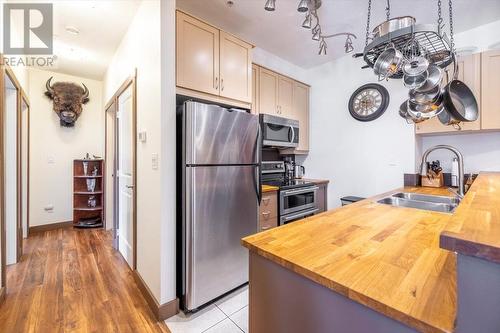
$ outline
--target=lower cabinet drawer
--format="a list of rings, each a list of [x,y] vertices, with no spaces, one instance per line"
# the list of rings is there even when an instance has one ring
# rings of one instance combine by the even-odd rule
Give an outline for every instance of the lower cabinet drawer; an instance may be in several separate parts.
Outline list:
[[[269,193],[264,193],[262,199],[261,204],[259,210],[259,231],[263,231],[272,228],[276,227],[278,224],[278,209],[277,196],[277,192],[271,192]]]

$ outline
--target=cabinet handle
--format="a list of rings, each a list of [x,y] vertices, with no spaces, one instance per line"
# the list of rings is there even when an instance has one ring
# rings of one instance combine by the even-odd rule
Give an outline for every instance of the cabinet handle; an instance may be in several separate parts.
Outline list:
[[[266,205],[269,203],[270,199],[271,198],[262,198],[262,203]]]
[[[221,80],[221,91],[224,91],[224,81],[222,77]]]
[[[260,230],[264,230],[262,231],[267,230],[271,228],[271,226],[264,226],[260,228],[262,229]]]
[[[216,77],[215,80],[215,88],[217,91],[219,87],[218,82],[218,77]]]
[[[262,212],[262,215],[267,218],[268,217],[270,216],[270,212]]]

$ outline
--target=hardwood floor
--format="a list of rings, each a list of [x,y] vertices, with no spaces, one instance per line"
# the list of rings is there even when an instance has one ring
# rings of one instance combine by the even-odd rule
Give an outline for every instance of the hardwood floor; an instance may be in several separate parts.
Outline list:
[[[136,285],[131,271],[122,257],[111,246],[111,234],[101,229],[85,230],[66,228],[31,235],[24,243],[23,255],[20,263],[7,268],[7,291],[6,300],[0,308],[0,332],[16,333],[33,332],[135,332],[169,332],[164,322],[158,323]]]

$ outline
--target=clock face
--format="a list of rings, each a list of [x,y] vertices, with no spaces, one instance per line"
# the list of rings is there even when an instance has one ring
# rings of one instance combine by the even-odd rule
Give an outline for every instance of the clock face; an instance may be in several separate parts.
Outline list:
[[[356,90],[352,95],[349,101],[349,112],[354,118],[360,121],[371,121],[376,119],[382,115],[388,107],[389,101],[389,95],[387,90],[382,86],[378,84],[366,84]]]

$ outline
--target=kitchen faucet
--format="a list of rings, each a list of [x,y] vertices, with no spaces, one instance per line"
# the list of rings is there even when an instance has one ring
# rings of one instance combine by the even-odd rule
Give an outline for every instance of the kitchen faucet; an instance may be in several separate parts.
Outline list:
[[[420,173],[425,176],[427,171],[423,171],[424,166],[426,163],[428,155],[433,151],[442,149],[451,151],[455,154],[458,160],[458,192],[456,193],[461,199],[465,196],[464,169],[463,155],[457,149],[451,146],[447,145],[437,145],[426,150],[422,157],[422,160],[420,168]],[[451,188],[450,190],[455,193]]]

